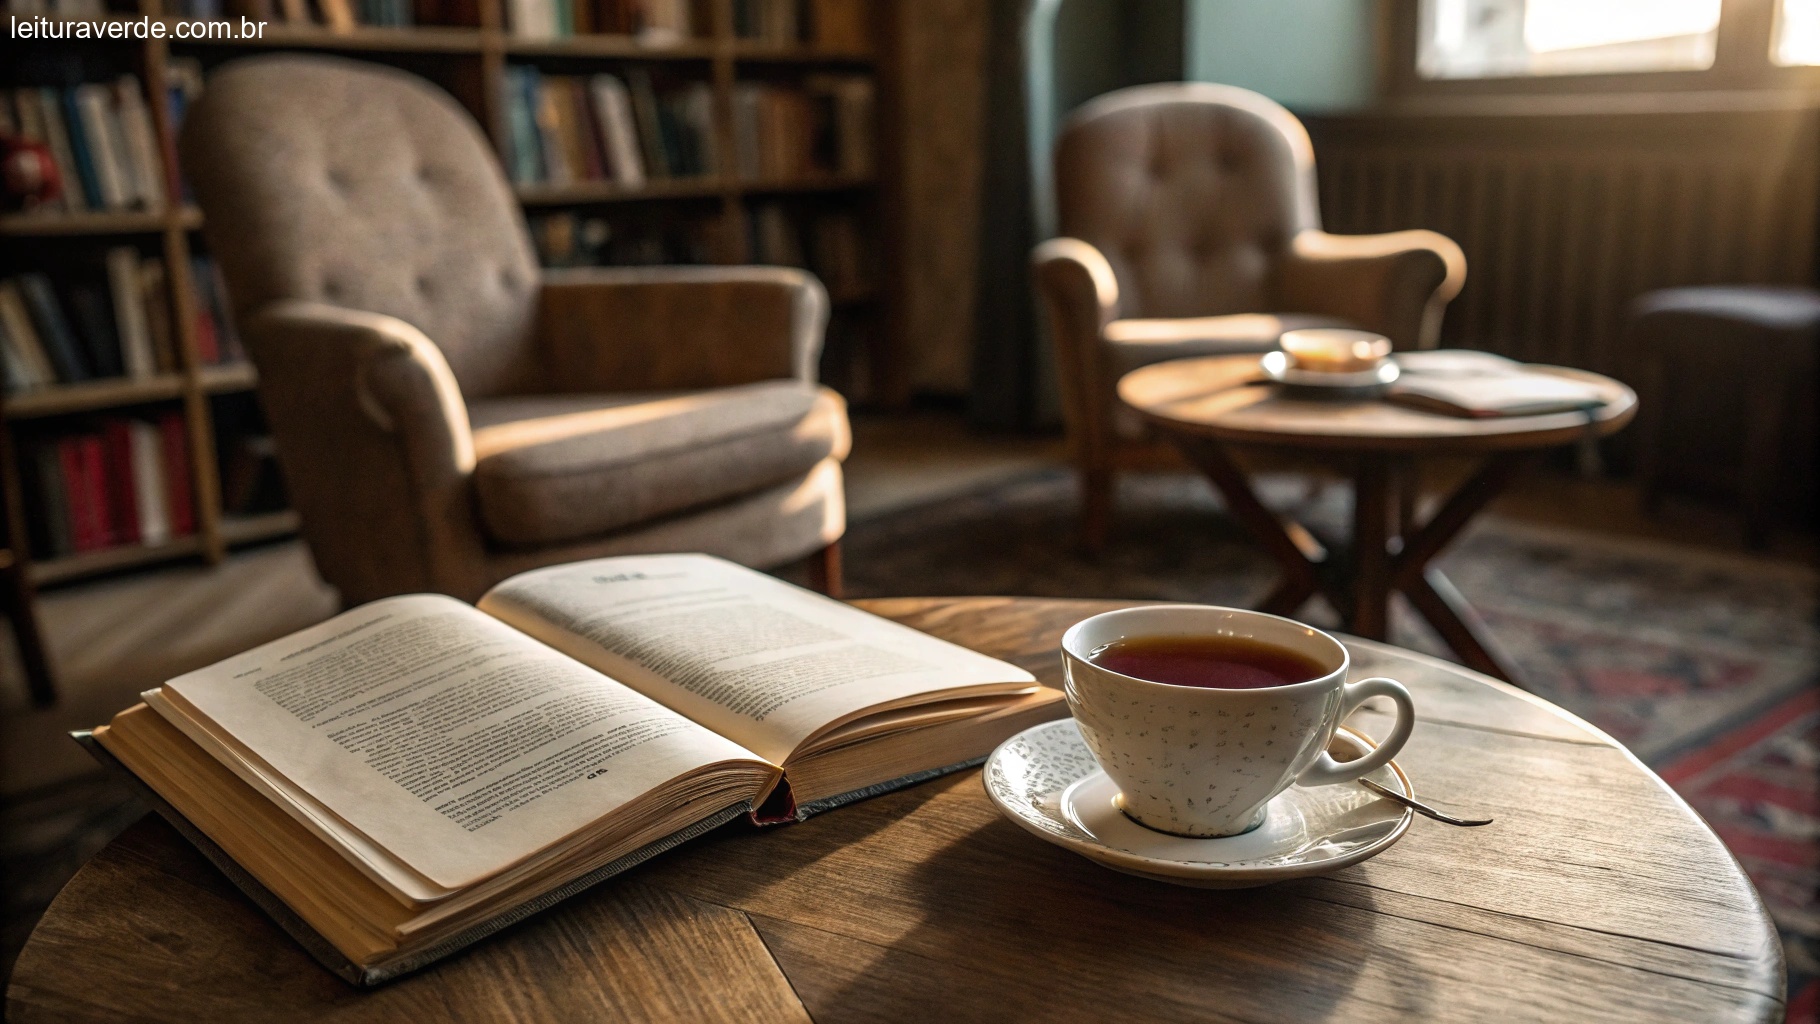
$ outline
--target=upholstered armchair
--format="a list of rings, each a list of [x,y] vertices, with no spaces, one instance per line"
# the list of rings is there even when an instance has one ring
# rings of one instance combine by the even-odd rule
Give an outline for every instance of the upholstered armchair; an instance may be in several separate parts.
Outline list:
[[[1083,541],[1091,551],[1103,546],[1111,521],[1116,470],[1147,446],[1142,424],[1115,396],[1120,376],[1143,365],[1186,356],[1269,351],[1287,329],[1344,325],[1383,333],[1399,348],[1433,347],[1444,310],[1464,282],[1465,260],[1459,247],[1441,234],[1415,230],[1368,236],[1337,236],[1320,230],[1312,146],[1303,125],[1283,107],[1256,93],[1230,86],[1194,83],[1139,86],[1110,93],[1081,106],[1064,124],[1053,157],[1059,236],[1033,250],[1034,277],[1052,339],[1066,425],[1083,492]]]
[[[612,554],[699,550],[763,568],[814,556],[828,588],[836,590],[844,512],[841,467],[851,440],[842,398],[814,382],[829,302],[818,281],[799,270],[757,267],[673,267],[540,272],[519,208],[479,127],[449,96],[416,77],[384,67],[317,56],[264,56],[224,66],[186,119],[181,161],[206,216],[206,239],[222,269],[302,528],[322,576],[351,604],[408,591],[436,591],[471,600],[506,575],[545,564]]]

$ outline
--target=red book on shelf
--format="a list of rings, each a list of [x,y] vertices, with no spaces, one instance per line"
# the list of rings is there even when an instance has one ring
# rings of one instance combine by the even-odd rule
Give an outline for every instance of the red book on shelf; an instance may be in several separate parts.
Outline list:
[[[198,295],[195,316],[195,331],[198,361],[203,365],[217,365],[220,361],[220,344],[216,322],[212,313]]]
[[[71,502],[74,545],[79,552],[106,549],[114,543],[109,521],[104,448],[100,435],[79,435],[69,439],[74,449],[74,474],[71,478]]]
[[[103,435],[108,513],[113,541],[117,544],[138,544],[142,538],[137,507],[137,488],[134,475],[130,424],[124,418],[107,421]]]
[[[173,412],[159,417],[158,426],[162,439],[167,499],[169,503],[170,533],[175,537],[187,536],[195,533],[196,525],[186,434],[181,414]]]
[[[92,535],[92,520],[87,511],[88,499],[80,436],[63,437],[56,442],[56,447],[62,484],[65,494],[64,506],[67,514],[71,552],[84,552],[100,546],[97,538]]]

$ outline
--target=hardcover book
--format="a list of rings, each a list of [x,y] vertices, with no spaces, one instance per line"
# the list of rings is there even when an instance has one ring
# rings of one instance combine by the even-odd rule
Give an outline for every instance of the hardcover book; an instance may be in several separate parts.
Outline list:
[[[86,736],[148,788],[178,826],[326,965],[357,984],[374,984],[415,969],[695,835],[742,816],[758,824],[787,822],[977,762],[1007,735],[1065,713],[1060,695],[1020,669],[705,554],[604,558],[528,572],[502,582],[473,606],[439,595],[412,595],[375,601],[291,636],[170,681]]]

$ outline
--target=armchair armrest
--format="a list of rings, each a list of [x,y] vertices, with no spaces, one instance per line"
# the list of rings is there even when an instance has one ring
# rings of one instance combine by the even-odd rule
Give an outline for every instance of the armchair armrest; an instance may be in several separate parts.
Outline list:
[[[1105,453],[1112,381],[1107,381],[1108,368],[1102,356],[1104,328],[1119,316],[1119,289],[1115,273],[1105,256],[1093,245],[1083,240],[1063,237],[1046,240],[1032,250],[1032,271],[1054,351],[1065,422],[1076,454],[1097,465]]]
[[[1282,309],[1336,316],[1388,336],[1399,349],[1433,347],[1438,337],[1445,306],[1462,288],[1466,271],[1464,253],[1451,239],[1432,231],[1412,230],[1374,235],[1344,236],[1310,229],[1296,234],[1281,263],[1279,283]]]
[[[782,267],[744,266],[664,267],[555,270],[544,275],[537,313],[537,333],[550,388],[562,391],[675,390],[718,387],[786,377],[814,383],[829,312],[828,295],[819,280],[806,271]]]
[[[476,581],[444,577],[478,565],[480,541],[467,484],[476,462],[465,402],[441,351],[414,326],[392,317],[320,303],[290,300],[268,305],[247,319],[244,334],[249,351],[260,372],[259,392],[272,426],[283,467],[319,567],[349,603],[418,589],[467,595]]]

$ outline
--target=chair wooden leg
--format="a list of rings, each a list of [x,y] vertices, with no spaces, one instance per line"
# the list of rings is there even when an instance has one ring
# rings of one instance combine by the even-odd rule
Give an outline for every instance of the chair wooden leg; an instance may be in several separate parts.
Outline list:
[[[841,546],[840,540],[836,540],[810,556],[810,569],[811,583],[814,589],[829,597],[838,599],[842,597],[844,592]]]
[[[1081,544],[1088,553],[1096,555],[1103,551],[1108,540],[1113,512],[1115,479],[1111,469],[1081,469],[1079,473],[1082,505]]]

